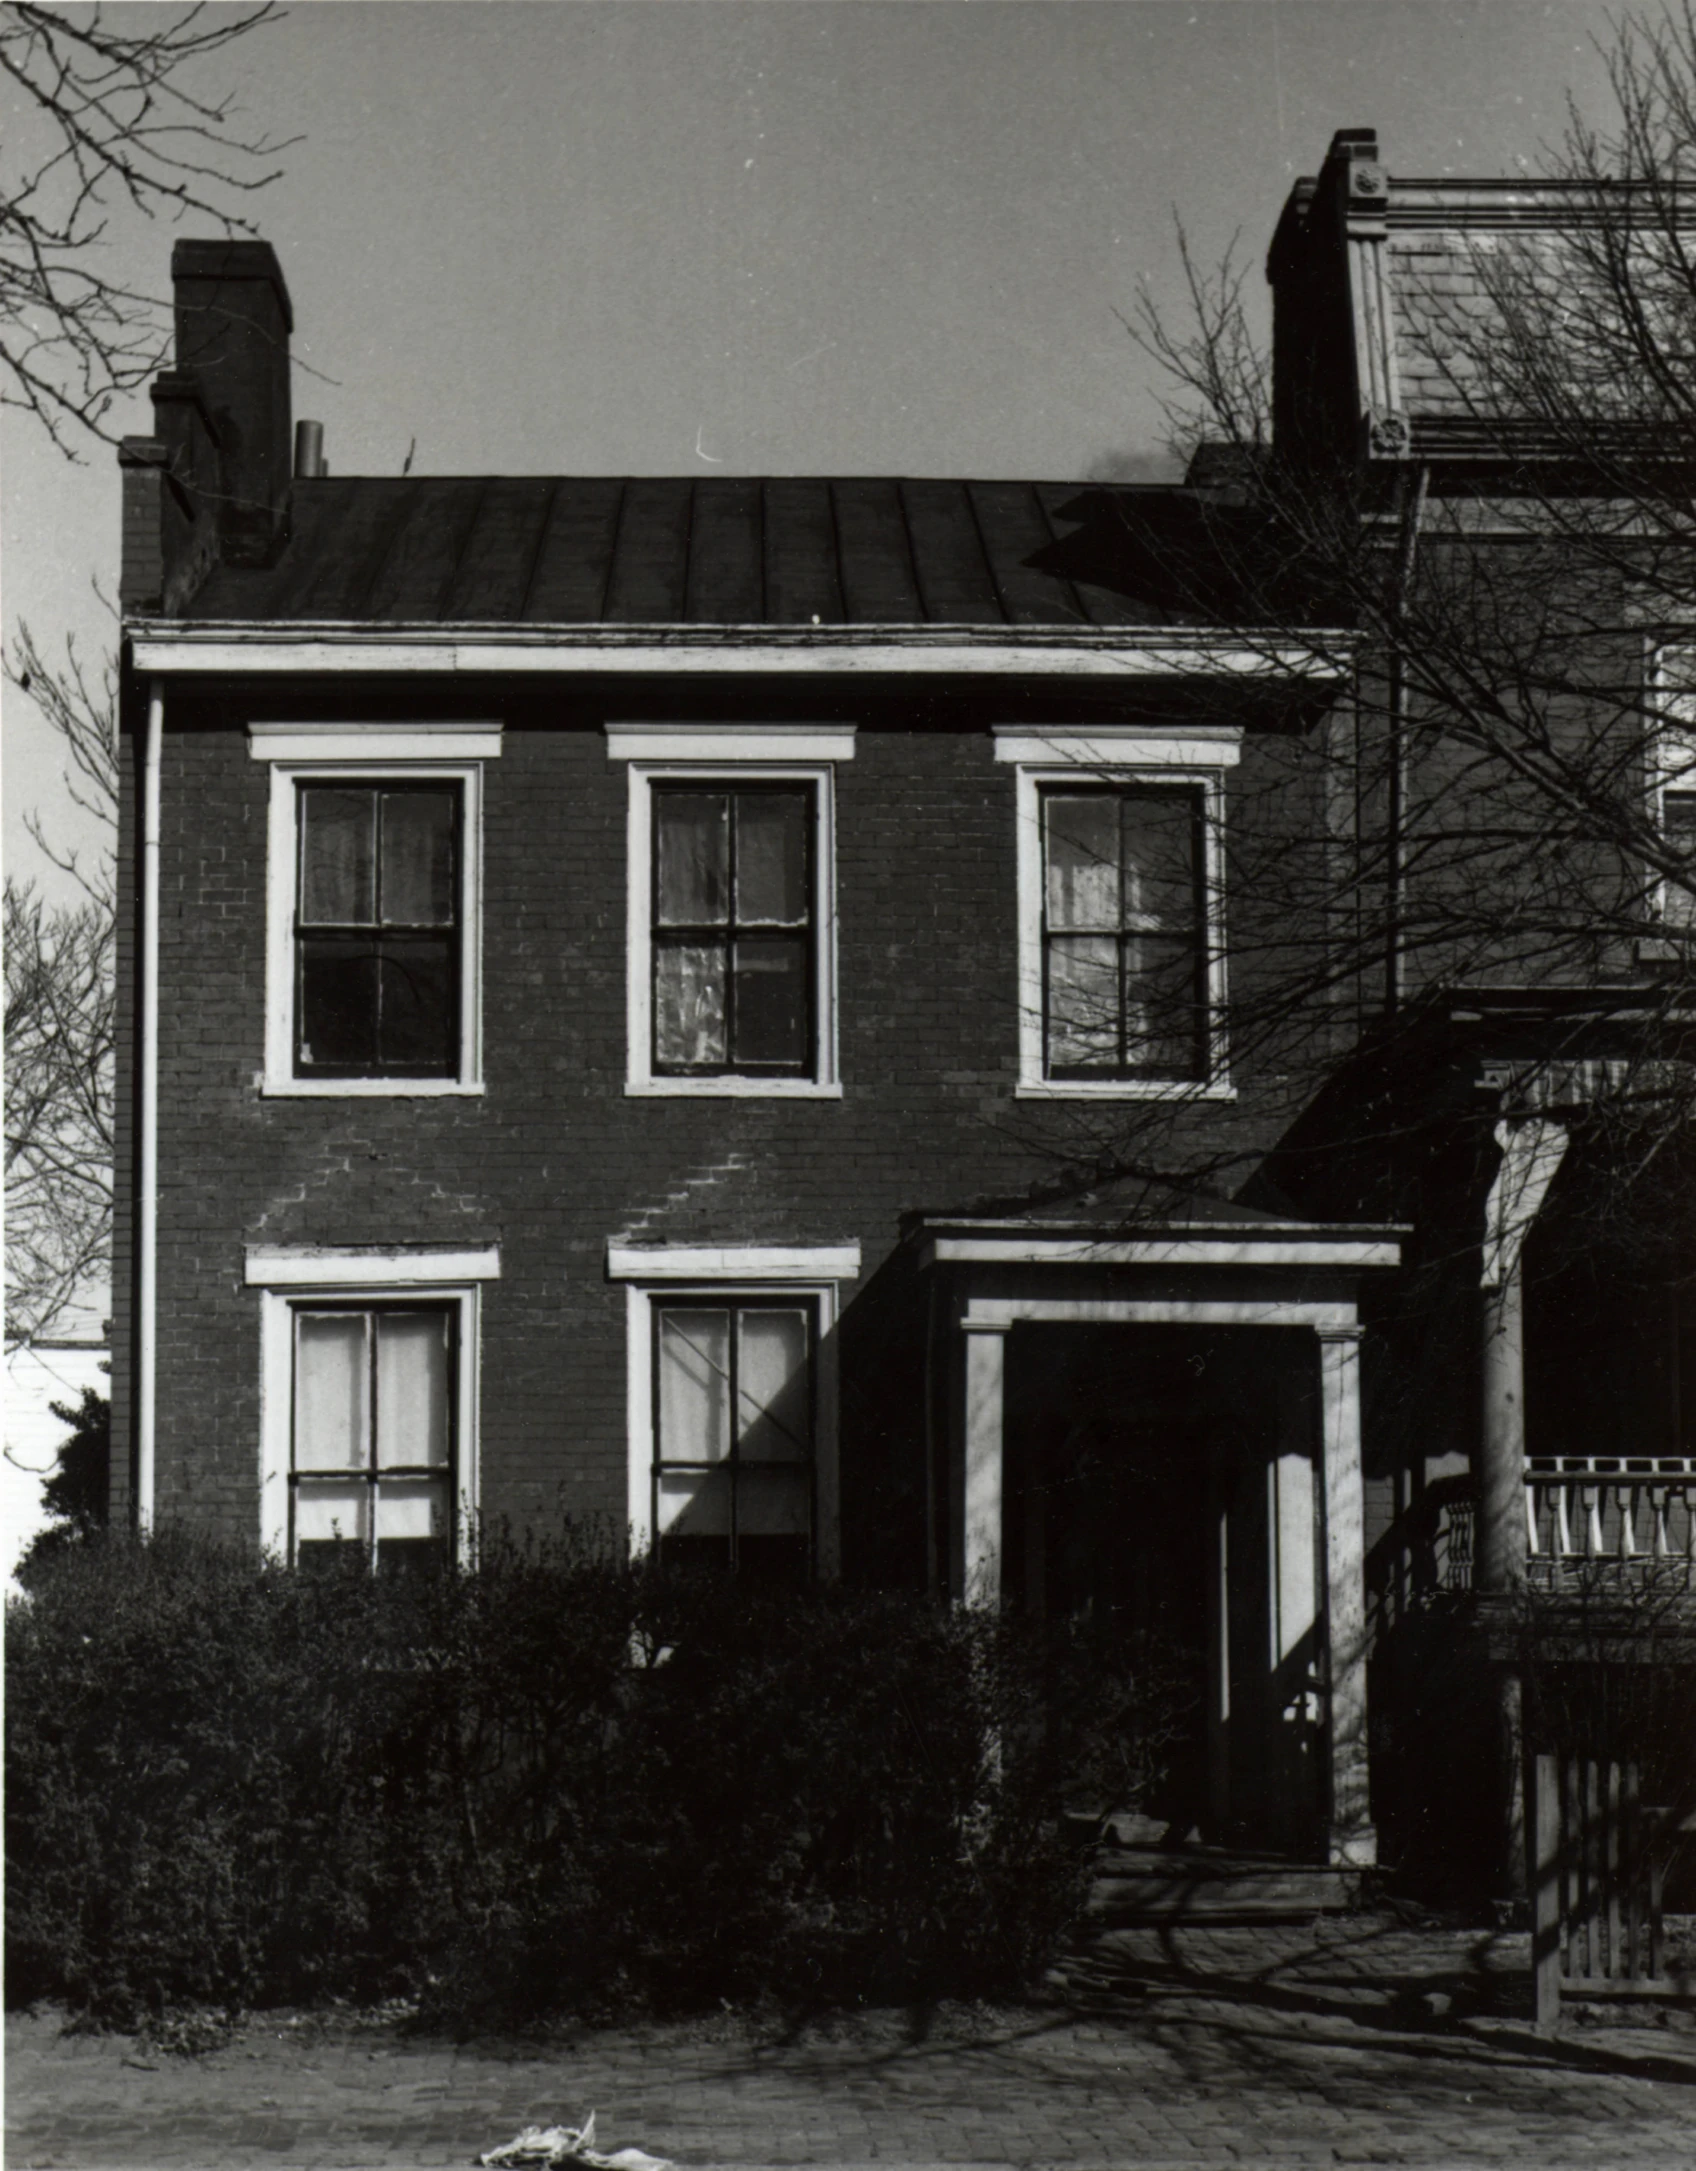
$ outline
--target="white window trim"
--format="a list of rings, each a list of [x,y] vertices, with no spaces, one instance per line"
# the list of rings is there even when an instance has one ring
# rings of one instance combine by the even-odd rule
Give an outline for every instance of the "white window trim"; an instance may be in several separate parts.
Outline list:
[[[480,1489],[479,1398],[481,1286],[500,1275],[497,1250],[349,1249],[254,1246],[247,1251],[243,1280],[261,1291],[260,1538],[265,1552],[286,1560],[288,1541],[288,1484],[292,1447],[294,1313],[315,1299],[375,1303],[421,1296],[456,1306],[456,1555],[463,1566],[472,1560]]]
[[[1663,795],[1670,789],[1696,792],[1696,657],[1696,650],[1666,650],[1650,662],[1655,697],[1645,752],[1650,816],[1654,828],[1664,836]],[[1668,879],[1662,874],[1653,884],[1651,907],[1656,921],[1668,926]],[[1674,939],[1689,940],[1696,927],[1672,924]]]
[[[607,724],[608,760],[627,764],[627,1095],[631,1097],[836,1100],[843,1096],[839,1073],[835,888],[834,765],[854,756],[854,727],[797,725],[637,725]],[[733,787],[739,780],[804,781],[815,791],[814,909],[815,1037],[812,1077],[667,1077],[653,1071],[651,1010],[652,784],[672,780],[720,781]]]
[[[626,1281],[627,1361],[627,1498],[631,1551],[638,1558],[652,1549],[653,1373],[653,1306],[670,1301],[684,1287],[727,1302],[770,1294],[774,1288],[812,1299],[817,1307],[817,1338],[814,1352],[816,1396],[814,1569],[820,1580],[834,1580],[841,1571],[839,1417],[840,1387],[836,1327],[840,1308],[839,1283],[858,1277],[859,1245],[804,1247],[646,1247],[611,1244],[608,1249],[608,1277]]]
[[[1039,730],[995,726],[995,759],[1016,765],[1019,1075],[1015,1098],[1051,1101],[1230,1101],[1237,1096],[1229,1076],[1226,1024],[1227,970],[1224,935],[1224,861],[1225,771],[1239,761],[1242,733],[1237,727],[1200,727],[1164,732],[1145,727],[1109,726]],[[1130,785],[1144,782],[1194,785],[1204,792],[1204,891],[1207,909],[1209,1045],[1207,1075],[1204,1080],[1052,1079],[1044,1076],[1041,793],[1044,787],[1081,781]]]
[[[267,851],[267,911],[264,1067],[258,1082],[262,1096],[294,1098],[401,1098],[482,1095],[482,763],[501,754],[500,724],[444,723],[373,725],[254,722],[248,726],[250,757],[271,766]],[[294,932],[298,850],[297,785],[319,777],[332,781],[404,782],[427,778],[459,783],[462,799],[460,870],[460,1059],[453,1078],[302,1078],[294,1075]]]

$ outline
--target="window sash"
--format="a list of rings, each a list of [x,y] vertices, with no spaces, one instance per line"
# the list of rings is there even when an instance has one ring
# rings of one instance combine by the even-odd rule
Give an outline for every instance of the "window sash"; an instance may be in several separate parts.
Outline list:
[[[296,780],[292,1024],[292,1071],[296,1078],[450,1078],[460,1073],[462,1022],[464,794],[459,780],[375,781],[303,778]],[[428,832],[395,817],[431,798],[447,802],[450,817],[443,866],[416,864],[420,842],[428,855]],[[350,821],[342,826],[352,848],[346,871],[327,867],[314,851],[331,827],[338,800],[344,816],[365,801],[368,815],[362,851]],[[308,1053],[315,1041],[340,1044],[340,1052],[317,1058]],[[429,917],[406,916],[397,906],[434,903]],[[339,878],[349,895],[338,901],[323,895]],[[339,915],[325,908],[338,902],[347,908]]]
[[[1193,784],[1080,786],[1069,783],[1039,789],[1043,1076],[1057,1080],[1205,1081],[1209,1073],[1210,1035],[1205,790]],[[1055,811],[1063,803],[1113,810],[1112,820],[1095,826],[1117,853],[1112,867],[1071,882],[1067,909],[1055,916],[1056,890],[1068,888],[1057,867]],[[1139,809],[1185,810],[1188,880],[1176,884],[1138,858],[1134,825]],[[1074,847],[1088,826],[1074,821]]]
[[[814,783],[787,779],[754,784],[709,779],[657,780],[650,786],[649,965],[650,1066],[654,1077],[813,1077],[817,1069],[818,963],[814,902],[818,845],[818,795]],[[667,813],[687,801],[720,809],[718,851],[704,866],[695,898],[667,896]],[[800,807],[797,863],[773,868],[768,827],[762,864],[755,815],[788,798]],[[793,1054],[761,1053],[762,1043],[793,1047]],[[699,1053],[675,1052],[691,1036]],[[773,899],[771,891],[789,890],[788,900]],[[763,885],[766,897],[746,894]]]
[[[817,1302],[812,1298],[728,1299],[709,1293],[671,1297],[652,1306],[650,1527],[659,1550],[678,1539],[722,1544],[724,1561],[735,1571],[748,1563],[751,1541],[799,1542],[809,1572],[813,1564],[817,1522],[816,1455],[818,1425]],[[680,1340],[713,1399],[697,1453],[679,1452],[687,1443],[666,1434],[680,1413],[673,1372],[668,1369],[668,1332]],[[771,1362],[782,1336],[767,1337],[764,1351],[749,1332],[793,1320],[800,1331],[800,1363],[787,1370]]]
[[[458,1307],[431,1303],[359,1305],[314,1300],[291,1306],[291,1396],[288,1482],[289,1560],[299,1562],[303,1547],[347,1543],[376,1565],[399,1546],[424,1544],[449,1559],[456,1547],[455,1498],[458,1461]],[[303,1435],[303,1416],[310,1403],[322,1400],[322,1383],[309,1381],[305,1352],[311,1326],[356,1328],[342,1343],[353,1360],[345,1376],[351,1399],[343,1435],[349,1451],[343,1458],[325,1457]],[[416,1412],[418,1379],[408,1379],[404,1350],[408,1340],[425,1354],[424,1457],[408,1457],[396,1452],[388,1411],[400,1394],[411,1390]],[[439,1352],[439,1368],[431,1378],[431,1347]],[[440,1340],[413,1331],[432,1327]]]

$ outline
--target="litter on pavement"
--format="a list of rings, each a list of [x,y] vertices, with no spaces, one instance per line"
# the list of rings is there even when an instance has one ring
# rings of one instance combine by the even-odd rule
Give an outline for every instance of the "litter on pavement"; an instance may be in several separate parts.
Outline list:
[[[487,2171],[506,2171],[509,2167],[544,2167],[544,2171],[629,2171],[675,2171],[669,2162],[632,2146],[607,2154],[595,2149],[595,2114],[592,2109],[581,2128],[528,2126],[512,2139],[475,2159]]]

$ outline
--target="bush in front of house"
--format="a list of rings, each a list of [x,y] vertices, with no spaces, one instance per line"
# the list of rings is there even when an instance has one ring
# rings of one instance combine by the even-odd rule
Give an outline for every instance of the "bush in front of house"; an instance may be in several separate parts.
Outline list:
[[[778,1593],[628,1564],[605,1545],[486,1542],[475,1570],[414,1579],[294,1573],[174,1532],[148,1542],[98,1541],[47,1565],[7,1618],[8,1998],[55,1997],[92,2016],[125,2023],[186,2003],[227,2007],[414,1994],[445,2025],[516,2024],[551,2013],[673,2012],[774,1995],[791,2006],[1009,1992],[1032,1979],[1063,1933],[1078,1900],[1078,1869],[1056,1834],[1057,1786],[1036,1658],[1005,1623],[897,1595],[824,1588]]]

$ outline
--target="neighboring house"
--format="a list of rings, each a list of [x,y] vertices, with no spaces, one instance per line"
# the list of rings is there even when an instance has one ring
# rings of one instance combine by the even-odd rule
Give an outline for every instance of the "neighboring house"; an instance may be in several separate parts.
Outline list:
[[[1298,1021],[1332,1082],[1291,1099],[1291,1062],[1232,1034],[1289,947],[1328,939],[1324,910],[1292,923],[1232,874],[1238,837],[1271,839],[1283,860],[1365,851],[1360,798],[1333,788],[1355,728],[1348,634],[1286,640],[1181,607],[1169,570],[1194,554],[1214,488],[873,479],[339,478],[290,422],[289,298],[267,245],[187,241],[175,250],[179,367],[156,384],[157,436],[125,443],[122,1135],[113,1388],[115,1512],[147,1527],[185,1518],[296,1560],[353,1543],[384,1564],[468,1554],[480,1518],[542,1528],[566,1515],[754,1578],[843,1573],[1054,1617],[1111,1616],[1192,1647],[1206,1671],[1206,1831],[1323,1862],[1371,1863],[1377,1810],[1415,1851],[1432,1800],[1412,1740],[1422,1692],[1395,1641],[1415,1597],[1464,1580],[1465,1502],[1480,1499],[1480,1573],[1506,1588],[1559,1487],[1527,1480],[1520,1258],[1580,1071],[1546,1066],[1584,990],[1439,990],[1424,1008],[1426,1066],[1371,1079],[1370,1001],[1326,989]],[[1491,192],[1393,184],[1352,136],[1291,202],[1274,253],[1282,427],[1333,430],[1366,461],[1463,459],[1433,392],[1370,351],[1407,236],[1485,220]],[[1661,1530],[1688,1553],[1693,1445],[1676,1418],[1675,1318],[1632,1378],[1659,1458]],[[1596,1002],[1598,1062],[1630,1026],[1614,983]]]

